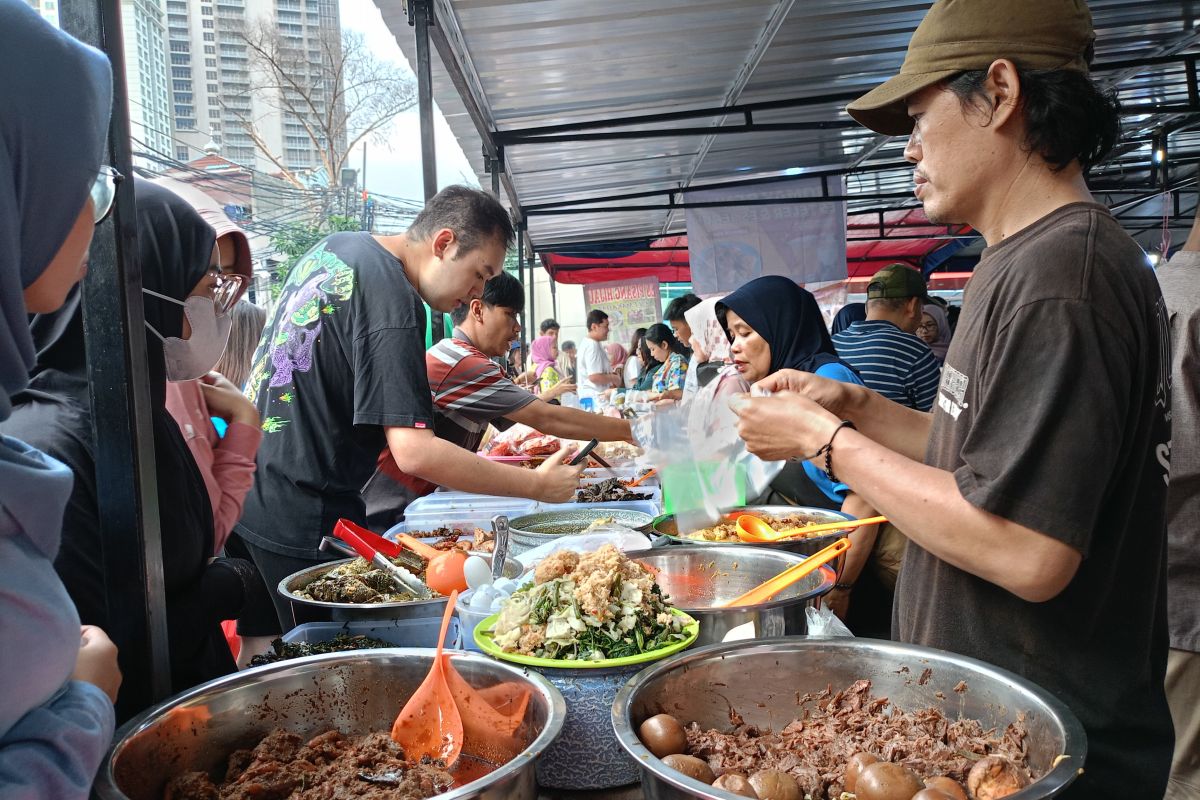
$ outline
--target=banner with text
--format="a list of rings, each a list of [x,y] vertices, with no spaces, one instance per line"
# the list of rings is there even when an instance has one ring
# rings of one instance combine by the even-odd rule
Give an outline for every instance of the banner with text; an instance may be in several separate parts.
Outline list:
[[[583,285],[586,310],[600,309],[610,316],[609,342],[618,342],[627,347],[635,328],[647,327],[661,320],[661,304],[658,277],[644,277],[625,280]]]
[[[688,244],[693,289],[698,293],[729,292],[755,278],[765,275],[782,275],[802,284],[846,279],[847,275],[846,248],[846,210],[844,201],[831,201],[695,208],[686,209]],[[822,197],[822,179],[802,179],[757,186],[723,188],[685,192],[685,203]],[[841,180],[829,180],[829,189],[844,196],[844,188]]]

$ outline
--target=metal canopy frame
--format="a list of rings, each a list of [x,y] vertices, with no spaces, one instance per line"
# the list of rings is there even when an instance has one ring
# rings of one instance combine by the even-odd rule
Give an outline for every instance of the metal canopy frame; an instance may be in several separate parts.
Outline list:
[[[533,5],[504,0],[432,0],[436,22],[431,31],[441,63],[436,65],[434,92],[465,152],[482,151],[484,174],[497,172],[515,218],[527,227],[522,255],[682,233],[679,212],[691,207],[682,193],[716,187],[762,185],[799,176],[852,178],[845,194],[850,214],[880,205],[890,208],[914,207],[908,164],[901,159],[902,139],[873,135],[848,118],[840,106],[897,70],[911,32],[930,3],[918,2],[898,8],[884,0],[731,0],[665,0],[650,12],[632,0],[614,0],[601,10],[583,0],[549,0]],[[1187,8],[1167,0],[1145,0],[1134,8],[1122,0],[1090,0],[1098,32],[1096,76],[1122,96],[1125,142],[1092,176],[1097,195],[1118,201],[1194,176],[1200,161],[1200,138],[1175,139],[1200,122],[1200,88],[1197,84],[1200,33]],[[704,74],[680,75],[690,54],[678,46],[687,34],[689,51],[724,51],[729,82],[720,92]],[[793,148],[798,154],[792,168],[728,168],[733,159],[762,152],[775,159]],[[1173,152],[1166,166],[1153,163],[1152,154],[1169,143]],[[376,0],[393,32],[392,0]],[[654,46],[663,48],[661,60],[646,55]],[[614,53],[629,60],[637,63],[626,71]],[[657,90],[655,69],[668,89]],[[753,205],[756,201],[734,201],[720,205]],[[575,86],[583,100],[567,99]],[[703,102],[701,87],[717,102]]]
[[[171,689],[154,441],[152,428],[133,181],[118,184],[112,215],[95,232],[89,256],[91,266],[81,288],[95,459],[97,506],[109,634],[122,655],[122,696],[133,708],[144,708],[168,696]],[[120,0],[62,0],[59,20],[64,31],[104,51],[112,64],[114,88],[107,152],[108,162],[124,175],[132,174]],[[129,586],[141,587],[141,592],[129,592]]]

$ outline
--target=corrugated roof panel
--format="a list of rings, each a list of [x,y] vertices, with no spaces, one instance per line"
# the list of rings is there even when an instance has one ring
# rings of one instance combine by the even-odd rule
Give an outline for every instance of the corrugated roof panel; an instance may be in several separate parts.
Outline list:
[[[755,123],[846,120],[845,99],[869,89],[897,72],[912,33],[931,3],[888,0],[627,0],[436,0],[437,13],[492,129],[503,132],[722,105],[727,97],[750,103],[835,95],[823,102],[753,113]],[[869,196],[849,204],[852,209],[887,205],[877,195],[911,191],[911,169],[902,164],[903,140],[882,141],[864,128],[827,129],[710,135],[690,133],[656,137],[507,145],[505,156],[521,206],[677,188],[689,181],[702,184],[861,162],[868,169],[890,164],[889,170],[851,174],[846,179],[848,193]],[[1198,49],[1196,23],[1178,0],[1091,0],[1097,32],[1096,62],[1109,63]],[[537,244],[653,236],[682,230],[684,214],[657,210],[530,217],[530,234]],[[1178,62],[1098,75],[1118,82],[1119,97],[1127,105],[1187,103],[1186,72]],[[1145,181],[1149,138],[1158,126],[1186,118],[1177,114],[1124,120],[1133,139],[1104,174],[1106,182],[1127,173]],[[465,151],[478,165],[481,140],[438,59],[434,58],[435,96]],[[376,0],[410,61],[415,49],[398,0]],[[1181,130],[1172,136],[1173,148],[1200,153],[1200,137]],[[654,127],[706,128],[722,121],[711,117],[655,123]],[[664,205],[666,194],[629,201],[638,205]],[[742,115],[729,115],[723,125],[744,125]]]

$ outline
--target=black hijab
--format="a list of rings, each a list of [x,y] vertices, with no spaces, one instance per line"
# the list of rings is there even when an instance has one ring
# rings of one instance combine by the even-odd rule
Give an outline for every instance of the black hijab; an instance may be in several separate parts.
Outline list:
[[[14,415],[0,426],[3,432],[21,439],[59,459],[72,469],[76,479],[64,521],[63,544],[55,563],[84,623],[108,627],[102,545],[98,537],[94,441],[79,289],[74,288],[60,311],[34,316],[29,323],[37,354],[29,388],[14,397]],[[205,607],[210,605],[199,589],[213,546],[213,510],[203,480],[177,425],[165,408],[166,378],[162,344],[156,335],[145,329],[151,401],[167,609],[173,677],[176,691],[223,673],[226,664],[212,661],[211,628],[204,620]],[[183,301],[208,270],[215,237],[213,229],[183,200],[166,189],[141,180],[135,186],[139,254],[144,287]],[[178,336],[182,333],[183,307],[143,294],[145,317],[163,336]],[[136,709],[119,709],[123,716]]]
[[[732,310],[769,343],[771,359],[770,374],[786,368],[811,372],[828,363],[842,363],[837,355],[819,307],[813,295],[789,279],[781,276],[765,276],[750,281],[721,300],[716,307],[718,319],[727,335],[726,310]]]
[[[865,303],[858,302],[856,303],[848,303],[841,308],[834,317],[832,325],[832,334],[835,335],[850,327],[855,322],[866,320],[866,310]]]

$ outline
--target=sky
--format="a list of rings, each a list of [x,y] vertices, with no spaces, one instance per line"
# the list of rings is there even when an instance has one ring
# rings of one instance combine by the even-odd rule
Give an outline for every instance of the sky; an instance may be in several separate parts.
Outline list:
[[[372,141],[367,145],[366,189],[391,196],[420,201],[423,197],[423,186],[418,112],[415,107],[397,117],[387,134],[387,145]],[[394,62],[411,75],[411,68],[372,0],[340,0],[341,25],[344,29],[362,34],[370,50],[379,58]],[[439,188],[455,183],[478,184],[478,179],[440,112],[435,107],[435,147]],[[359,169],[362,161],[362,146],[356,146],[350,157],[348,166]]]

